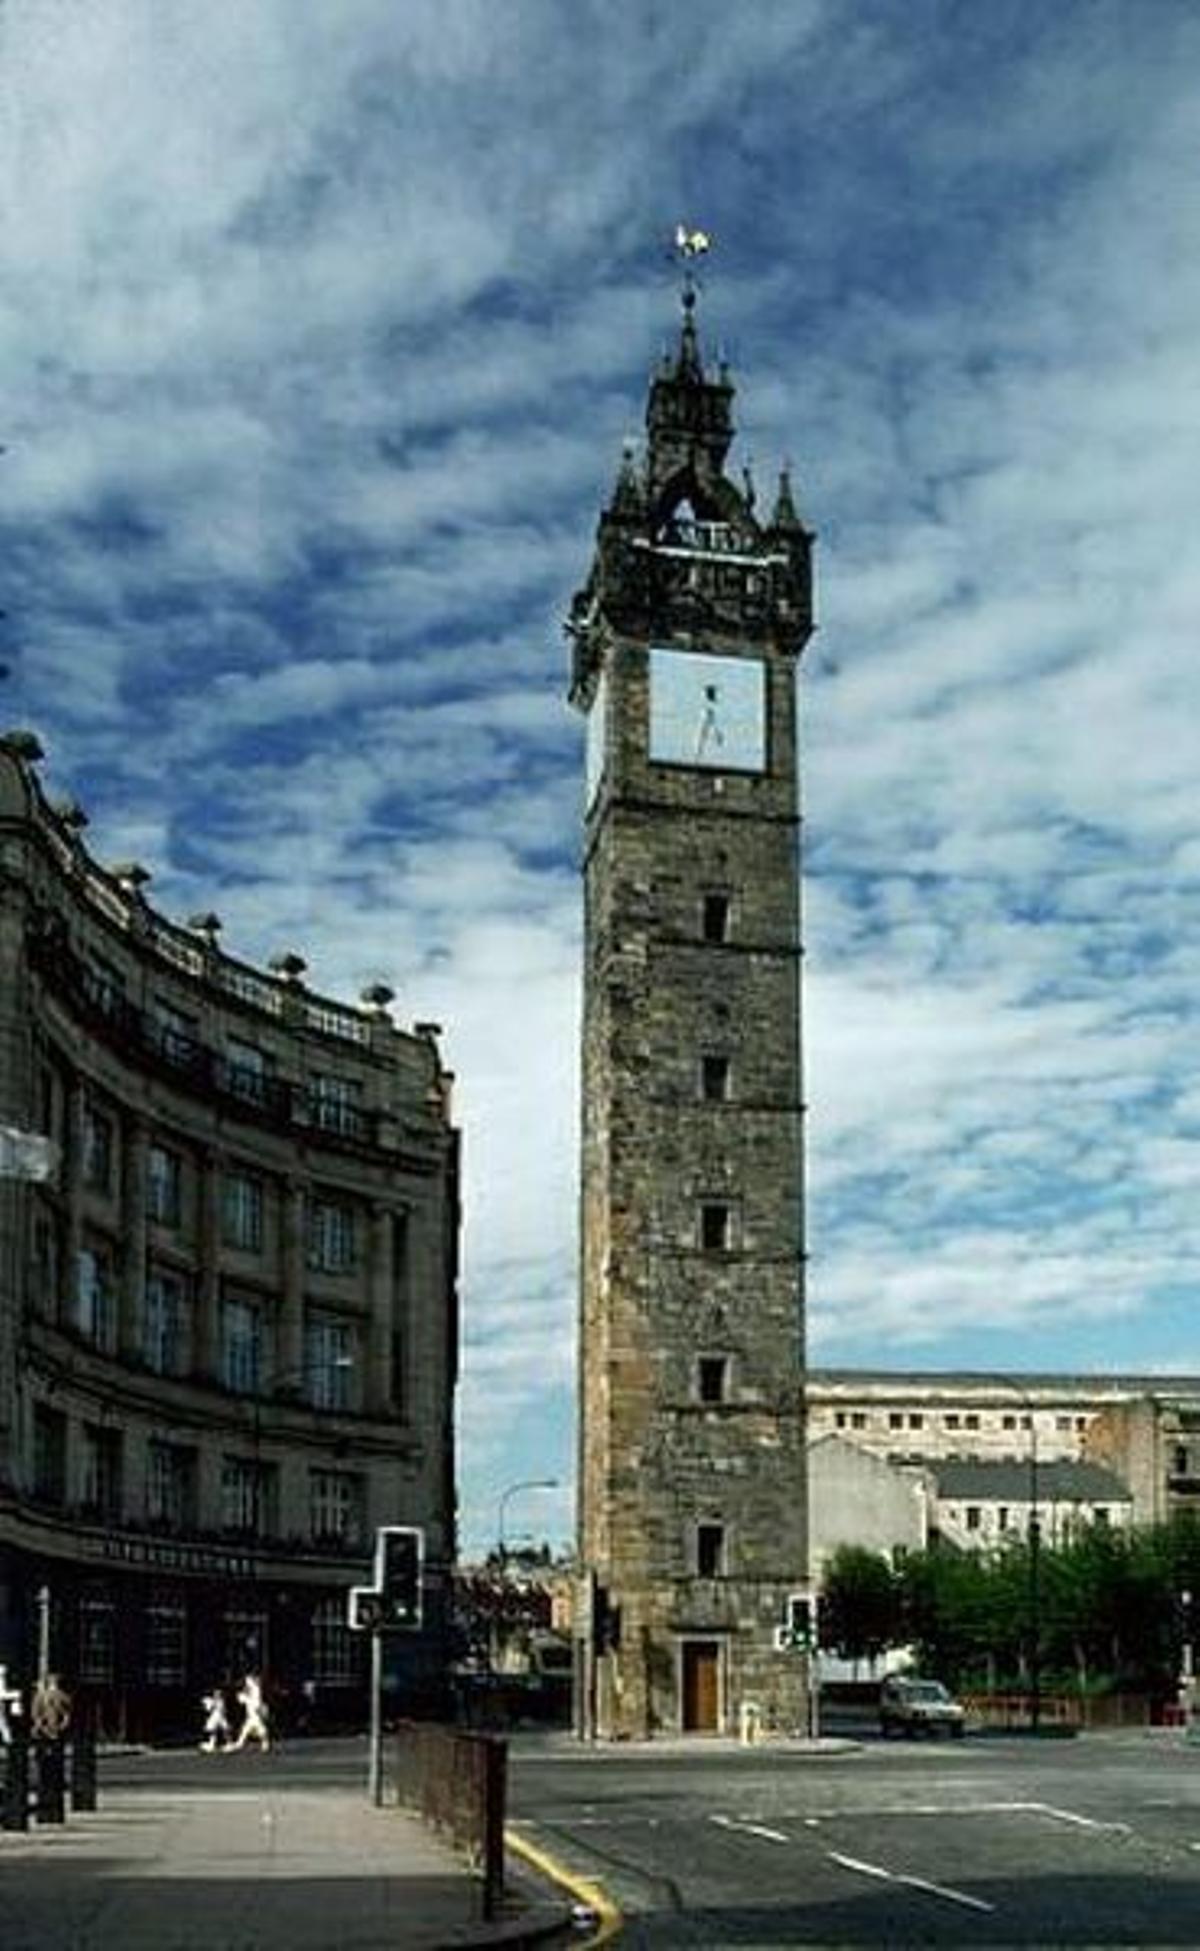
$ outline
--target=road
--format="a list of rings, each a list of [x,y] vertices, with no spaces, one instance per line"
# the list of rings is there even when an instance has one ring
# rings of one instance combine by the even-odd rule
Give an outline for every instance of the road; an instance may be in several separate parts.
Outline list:
[[[907,1946],[1200,1946],[1200,1752],[1174,1733],[1130,1731],[1061,1742],[968,1736],[963,1742],[884,1743],[869,1738],[848,1752],[811,1754],[677,1744],[662,1749],[581,1751],[565,1737],[516,1737],[510,1744],[510,1822],[570,1868],[602,1881],[628,1917],[621,1945],[652,1947]],[[255,1783],[338,1789],[365,1780],[365,1741],[317,1741],[290,1743],[269,1755],[204,1756],[191,1751],[105,1756],[101,1781],[174,1793],[221,1788],[241,1797]]]
[[[874,1740],[840,1755],[605,1751],[589,1757],[514,1743],[509,1812],[517,1827],[575,1869],[602,1880],[629,1920],[621,1944],[646,1947],[826,1945],[1200,1946],[1200,1753],[1174,1734],[1131,1732],[1053,1742],[977,1737],[954,1743],[884,1744]]]

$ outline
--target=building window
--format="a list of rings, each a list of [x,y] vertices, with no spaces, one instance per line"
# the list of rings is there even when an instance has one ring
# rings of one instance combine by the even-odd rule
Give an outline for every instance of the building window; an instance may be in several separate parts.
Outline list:
[[[697,1393],[701,1403],[714,1404],[727,1400],[729,1366],[728,1358],[724,1356],[700,1356],[697,1365]]]
[[[1067,1415],[1060,1415],[1056,1417],[1056,1429],[1060,1431],[1069,1431],[1072,1426],[1071,1416]]]
[[[82,1174],[84,1185],[92,1191],[107,1194],[112,1190],[115,1137],[115,1126],[112,1118],[101,1112],[92,1103],[84,1106],[82,1133]]]
[[[308,1206],[308,1263],[311,1269],[327,1272],[347,1272],[355,1265],[355,1215],[353,1207],[344,1202],[315,1199]]]
[[[903,1428],[904,1417],[902,1413],[898,1412],[889,1412],[888,1419],[888,1424],[889,1428],[898,1430]]]
[[[173,1375],[185,1374],[190,1364],[190,1301],[189,1286],[185,1277],[171,1270],[153,1267],[147,1273],[145,1292],[145,1319],[143,1351],[147,1365],[158,1373]]]
[[[266,1054],[259,1046],[231,1037],[226,1039],[226,1082],[230,1093],[253,1103],[262,1104],[266,1100],[268,1064]]]
[[[1001,1532],[1006,1532],[1009,1527],[1009,1507],[1000,1505],[997,1510],[997,1529]]]
[[[59,1224],[55,1215],[43,1210],[35,1213],[32,1234],[31,1298],[38,1310],[46,1319],[57,1320],[59,1307],[60,1250]]]
[[[175,1598],[156,1597],[148,1605],[146,1615],[146,1636],[145,1671],[148,1684],[162,1687],[182,1685],[186,1677],[186,1610],[182,1601]]]
[[[221,1479],[221,1521],[223,1529],[228,1532],[257,1539],[271,1534],[273,1527],[273,1468],[255,1459],[228,1456],[223,1459]]]
[[[85,1684],[98,1685],[111,1684],[115,1676],[115,1608],[112,1601],[102,1596],[82,1596],[78,1608],[78,1679]]]
[[[981,1527],[981,1507],[974,1505],[967,1505],[965,1509],[965,1518],[967,1531],[978,1531]]]
[[[355,1543],[361,1539],[363,1528],[363,1483],[361,1477],[350,1472],[315,1469],[309,1472],[310,1534],[315,1541]]]
[[[704,1201],[700,1209],[700,1245],[705,1252],[720,1252],[729,1250],[732,1242],[732,1209],[726,1201]]]
[[[701,930],[703,940],[708,943],[724,944],[730,939],[731,902],[728,893],[706,893],[702,900]]]
[[[865,1411],[855,1411],[851,1413],[850,1421],[852,1428],[859,1430],[866,1429],[868,1419]]]
[[[356,1348],[355,1331],[352,1324],[333,1317],[317,1316],[307,1320],[305,1339],[305,1377],[307,1398],[314,1407],[330,1410],[347,1410],[352,1407]]]
[[[909,1414],[908,1421],[908,1426],[910,1430],[923,1430],[925,1418],[922,1413]]]
[[[972,1431],[978,1431],[980,1424],[978,1413],[967,1413],[964,1418],[964,1425],[967,1430]]]
[[[1096,1507],[1093,1512],[1093,1523],[1100,1528],[1109,1528],[1111,1513],[1109,1507]]]
[[[317,1682],[330,1685],[351,1683],[358,1679],[359,1655],[355,1634],[349,1629],[346,1614],[346,1601],[342,1595],[325,1597],[316,1603],[312,1611],[311,1676]]]
[[[360,1081],[327,1074],[317,1074],[309,1079],[309,1112],[312,1123],[322,1130],[353,1137],[360,1133],[362,1124],[361,1096],[362,1088]]]
[[[223,1234],[227,1245],[258,1253],[263,1245],[264,1188],[262,1179],[249,1174],[234,1172],[225,1175],[223,1182]]]
[[[723,1573],[725,1566],[725,1527],[717,1523],[699,1523],[696,1528],[696,1572],[699,1577],[716,1577]]]
[[[105,1247],[89,1247],[79,1251],[75,1325],[80,1333],[102,1350],[111,1351],[115,1345],[116,1313],[115,1280],[111,1252]]]
[[[721,1054],[703,1054],[701,1061],[701,1094],[704,1100],[712,1102],[723,1102],[728,1100],[730,1093],[730,1078],[731,1068],[729,1056]]]
[[[199,1047],[197,1018],[180,1010],[163,998],[156,998],[153,1005],[153,1019],[157,1033],[160,1051],[167,1061],[181,1068],[187,1068],[195,1061]]]
[[[957,1430],[960,1425],[960,1416],[956,1413],[949,1413],[944,1416],[944,1425],[947,1430]]]
[[[1014,1414],[1005,1414],[1002,1418],[1002,1425],[1003,1429],[1011,1431],[1016,1429],[1017,1425],[1017,1420]]]
[[[81,1506],[86,1513],[118,1523],[122,1513],[122,1440],[120,1431],[100,1425],[85,1423],[81,1428],[80,1475]]]
[[[259,1392],[262,1384],[264,1323],[263,1310],[258,1302],[247,1297],[227,1296],[223,1301],[221,1313],[221,1337],[222,1379],[226,1387],[239,1393],[252,1394]]]
[[[147,1210],[150,1218],[165,1226],[176,1227],[180,1224],[181,1210],[182,1162],[178,1153],[152,1143],[147,1153]]]
[[[1081,1432],[1086,1430],[1088,1420],[1086,1416],[1080,1415],[1074,1418],[1074,1426],[1077,1431]]]
[[[153,1438],[148,1445],[146,1507],[147,1521],[157,1529],[174,1533],[187,1532],[195,1527],[196,1513],[197,1455],[193,1448]]]
[[[1185,1446],[1176,1446],[1174,1450],[1174,1474],[1178,1476],[1184,1476],[1188,1475],[1189,1459],[1189,1452]]]
[[[62,1412],[39,1403],[35,1405],[33,1415],[33,1489],[35,1497],[48,1504],[59,1506],[64,1505],[66,1494],[66,1418]]]

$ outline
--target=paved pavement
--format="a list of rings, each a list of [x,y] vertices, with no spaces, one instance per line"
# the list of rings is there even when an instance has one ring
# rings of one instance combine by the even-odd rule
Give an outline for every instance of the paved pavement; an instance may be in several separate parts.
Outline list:
[[[0,1835],[0,1945],[7,1951],[288,1951],[427,1951],[431,1947],[532,1943],[563,1919],[563,1905],[541,1902],[531,1886],[497,1925],[482,1923],[479,1884],[456,1855],[415,1818],[393,1808],[373,1809],[359,1790],[318,1791],[248,1780],[245,1787],[178,1791],[122,1787],[104,1792],[97,1813],[72,1815],[66,1825]]]

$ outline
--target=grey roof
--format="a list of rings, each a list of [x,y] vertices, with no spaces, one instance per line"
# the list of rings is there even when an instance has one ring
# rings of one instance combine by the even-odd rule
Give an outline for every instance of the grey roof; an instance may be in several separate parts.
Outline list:
[[[1200,1395],[1200,1375],[1157,1373],[1012,1371],[988,1370],[919,1370],[848,1368],[812,1365],[807,1371],[807,1382],[816,1388],[877,1387],[950,1389],[959,1387],[992,1388],[1019,1393],[1022,1389],[1090,1391],[1098,1395]]]
[[[930,1460],[927,1466],[936,1483],[938,1497],[943,1500],[1003,1501],[1014,1504],[1029,1503],[1034,1494],[1039,1502],[1130,1503],[1131,1491],[1112,1471],[1091,1462],[1048,1460],[1038,1463],[1035,1470],[1030,1459],[969,1460]]]

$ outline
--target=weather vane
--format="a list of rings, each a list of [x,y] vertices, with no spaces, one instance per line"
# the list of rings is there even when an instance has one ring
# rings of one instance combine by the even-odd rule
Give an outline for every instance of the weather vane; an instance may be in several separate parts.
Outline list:
[[[708,254],[712,247],[712,234],[681,222],[676,225],[674,236],[674,255],[683,272],[683,293],[686,304],[694,299],[695,284],[694,268],[698,260]]]

